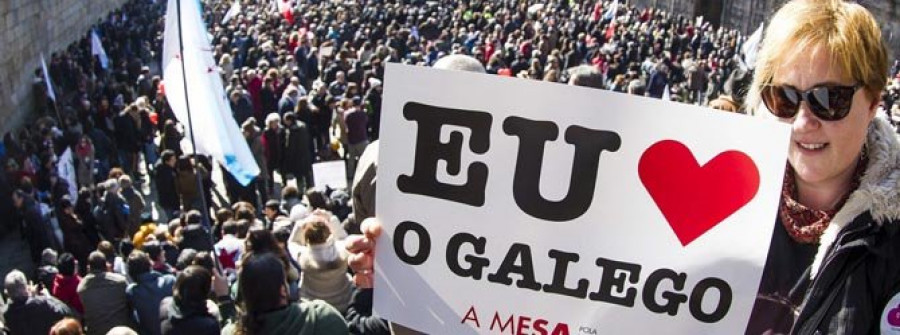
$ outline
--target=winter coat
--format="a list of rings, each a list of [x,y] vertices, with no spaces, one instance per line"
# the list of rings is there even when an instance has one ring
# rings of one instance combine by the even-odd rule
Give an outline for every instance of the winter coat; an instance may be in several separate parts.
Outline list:
[[[220,334],[220,325],[216,317],[209,312],[208,309],[184,308],[177,305],[172,297],[167,297],[161,303],[159,309],[161,324],[161,333],[165,335],[216,335]]]
[[[261,180],[269,180],[267,162],[265,155],[265,151],[266,149],[262,139],[262,134],[258,130],[254,130],[254,131],[247,140],[248,145],[254,158],[260,169],[260,173],[258,177]]]
[[[55,241],[49,220],[41,214],[38,204],[31,198],[26,198],[21,208],[18,213],[18,220],[21,224],[23,235],[29,243],[32,258],[36,263],[39,259],[42,251],[46,248],[51,247],[55,247]]]
[[[130,213],[130,209],[126,210],[127,202],[120,194],[108,192],[101,198],[101,204],[106,210],[108,217],[100,220],[101,230],[107,239],[119,239],[124,237],[128,227],[128,213]]]
[[[79,313],[84,314],[84,307],[77,293],[77,288],[82,279],[82,278],[77,275],[69,276],[58,275],[54,279],[53,284],[50,290],[51,294]]]
[[[260,91],[260,101],[262,109],[262,116],[268,115],[269,113],[273,113],[278,111],[278,99],[274,90],[270,88],[264,86]],[[257,119],[261,121],[261,118]]]
[[[174,168],[164,164],[161,159],[154,170],[156,174],[155,179],[159,203],[163,208],[176,209],[179,207],[179,198],[176,189],[176,178],[177,174]]]
[[[320,300],[313,300],[290,304],[283,308],[261,314],[259,318],[262,323],[262,327],[257,334],[262,335],[289,334],[304,335],[325,334],[334,335],[349,334],[347,325],[340,313],[331,306]],[[235,324],[230,324],[222,330],[221,335],[232,335],[236,333]]]
[[[877,117],[869,127],[867,138],[868,164],[857,188],[833,218],[820,239],[819,245],[802,245],[790,239],[781,223],[777,222],[757,302],[752,313],[747,333],[757,334],[766,331],[797,334],[872,334],[887,330],[888,322],[900,302],[900,205],[900,144],[893,129],[886,120]]]
[[[346,313],[346,319],[350,333],[356,335],[390,335],[391,331],[387,322],[383,319],[372,315],[373,299],[373,289],[356,289],[353,295],[351,304]]]
[[[284,146],[284,154],[282,162],[282,170],[285,174],[289,173],[298,176],[302,176],[312,169],[312,159],[311,154],[312,143],[309,131],[307,125],[300,122],[296,122],[284,131],[284,136],[283,140]]]
[[[230,101],[230,105],[232,109],[233,117],[237,123],[239,125],[243,124],[248,118],[253,117],[254,109],[249,97],[244,96],[240,96],[237,101]]]
[[[54,324],[66,317],[75,317],[76,315],[65,303],[51,296],[37,296],[24,299],[12,299],[6,310],[3,314],[3,318],[6,323],[5,325],[12,335],[21,334],[48,334]]]
[[[201,193],[197,186],[196,174],[199,173],[201,179],[206,177],[206,170],[199,166],[190,170],[179,170],[177,174],[175,187],[180,198],[184,210],[186,211],[190,209],[199,209],[200,199]]]
[[[83,223],[77,216],[60,213],[59,218],[59,224],[63,234],[63,239],[64,249],[74,255],[76,259],[83,261],[86,260],[89,253],[93,250],[92,245],[85,232]]]
[[[165,275],[152,271],[140,275],[135,279],[135,283],[129,285],[126,292],[129,302],[133,309],[135,318],[138,322],[138,333],[143,334],[157,335],[161,334],[160,323],[160,304],[164,298],[172,296],[175,277],[171,275]]]
[[[132,153],[136,153],[140,151],[143,143],[143,137],[140,128],[134,118],[126,112],[124,111],[117,115],[114,122],[116,128],[115,133],[116,145],[121,150]]]
[[[121,189],[121,194],[129,206],[129,212],[126,218],[127,220],[127,229],[126,227],[127,236],[132,236],[139,230],[141,223],[141,217],[145,207],[145,202],[142,195],[132,187]]]
[[[120,325],[134,327],[126,295],[127,282],[125,277],[116,273],[102,272],[94,272],[83,278],[77,290],[85,309],[84,320],[84,325],[87,329],[86,335],[104,335],[112,328]]]
[[[328,303],[343,314],[350,302],[352,291],[352,285],[347,269],[347,260],[349,256],[343,247],[338,247],[332,238],[325,243],[306,247],[297,260],[302,271],[301,275],[300,294],[303,299],[320,299]],[[321,263],[314,260],[311,254],[312,250],[328,254],[334,255],[335,259],[329,262]]]
[[[271,170],[280,166],[282,161],[284,146],[283,146],[281,130],[267,129],[263,132],[262,139],[264,143],[266,162],[266,167]]]

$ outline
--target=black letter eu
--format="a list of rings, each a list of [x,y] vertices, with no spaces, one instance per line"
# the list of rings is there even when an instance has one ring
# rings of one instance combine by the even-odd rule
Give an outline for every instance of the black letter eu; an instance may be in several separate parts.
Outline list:
[[[451,175],[459,175],[461,171],[461,152],[463,144],[463,135],[458,131],[450,132],[449,143],[440,143],[441,128],[447,124],[471,129],[471,135],[469,139],[469,149],[476,154],[482,154],[488,151],[492,118],[490,113],[438,107],[412,102],[404,105],[403,114],[407,120],[417,121],[418,127],[413,175],[400,175],[396,183],[402,192],[416,194],[458,202],[474,206],[483,206],[485,199],[485,187],[488,175],[488,168],[484,163],[476,162],[468,165],[467,180],[464,185],[452,185],[439,182],[436,178],[437,164],[440,159],[447,162],[447,173]]]
[[[565,141],[576,146],[567,195],[561,201],[550,201],[541,196],[539,189],[545,142],[555,140],[558,134],[558,127],[551,121],[535,121],[517,117],[509,117],[504,122],[503,127],[505,134],[519,136],[520,142],[514,179],[514,197],[517,204],[523,211],[537,218],[553,221],[567,221],[575,219],[585,213],[593,200],[600,155],[603,150],[614,152],[618,150],[622,140],[616,132],[594,130],[578,126],[571,126],[566,130]]]

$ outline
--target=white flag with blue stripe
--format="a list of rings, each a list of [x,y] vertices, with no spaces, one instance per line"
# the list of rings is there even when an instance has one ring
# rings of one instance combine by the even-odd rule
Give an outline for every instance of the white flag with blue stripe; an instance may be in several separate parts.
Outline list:
[[[229,103],[225,94],[222,80],[213,57],[213,51],[202,19],[198,0],[180,0],[181,6],[184,53],[180,52],[179,47],[177,0],[169,0],[165,28],[163,55],[164,82],[167,100],[178,120],[187,126],[188,119],[188,100],[185,94],[184,83],[188,82],[190,109],[198,152],[212,156],[221,165],[242,185],[246,186],[259,174],[260,170],[232,114]],[[186,126],[189,135],[192,130]],[[182,61],[186,71],[182,71]]]
[[[98,56],[101,65],[103,69],[109,69],[109,60],[106,52],[102,45],[101,41],[98,35],[95,30],[91,30],[91,39],[92,55]]]

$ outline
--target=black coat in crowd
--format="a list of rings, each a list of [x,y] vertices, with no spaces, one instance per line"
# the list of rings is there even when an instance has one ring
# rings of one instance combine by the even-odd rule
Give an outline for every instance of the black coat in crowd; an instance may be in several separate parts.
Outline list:
[[[170,209],[178,209],[180,204],[176,188],[176,172],[174,168],[167,165],[160,159],[155,169],[155,182],[157,190],[158,202],[162,207]]]
[[[284,155],[282,161],[282,173],[288,173],[297,176],[305,176],[312,168],[312,158],[310,154],[312,145],[311,137],[308,127],[301,122],[296,122],[286,129],[283,136],[284,150]]]

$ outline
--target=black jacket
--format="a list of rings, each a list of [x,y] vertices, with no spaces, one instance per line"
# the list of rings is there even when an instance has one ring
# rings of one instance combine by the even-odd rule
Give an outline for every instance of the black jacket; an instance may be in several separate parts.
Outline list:
[[[155,183],[157,188],[158,200],[161,206],[165,208],[175,209],[179,208],[179,200],[175,185],[176,181],[176,172],[174,168],[167,165],[160,160],[155,169]]]
[[[876,117],[869,129],[867,143],[869,162],[857,188],[831,221],[819,241],[819,245],[805,245],[792,241],[779,221],[776,226],[757,301],[751,316],[747,334],[759,334],[764,332],[802,334],[878,334],[888,311],[899,306],[887,304],[895,297],[900,297],[900,200],[900,145],[892,128],[885,120]]]
[[[312,144],[308,126],[298,121],[283,131],[283,140],[284,150],[282,160],[282,169],[283,173],[289,173],[299,177],[307,174],[312,168],[312,158],[310,153]]]
[[[66,317],[76,317],[76,313],[64,303],[56,298],[51,296],[36,296],[25,299],[12,300],[3,316],[6,321],[6,326],[12,335],[19,334],[48,334],[52,325]]]
[[[836,242],[825,256],[821,269],[814,278],[806,284],[808,288],[804,303],[791,333],[798,334],[878,334],[884,311],[899,307],[886,305],[894,296],[900,293],[900,220],[877,223],[867,211],[859,216],[839,233]]]
[[[389,326],[386,320],[380,318],[372,315],[373,295],[373,289],[356,289],[353,294],[351,303],[346,312],[345,317],[351,334],[358,335],[368,335],[391,334]]]

